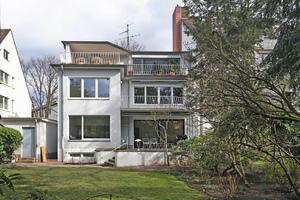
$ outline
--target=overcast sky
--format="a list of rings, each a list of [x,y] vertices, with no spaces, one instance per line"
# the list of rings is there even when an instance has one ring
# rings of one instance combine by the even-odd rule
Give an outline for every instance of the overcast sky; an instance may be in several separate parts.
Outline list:
[[[59,53],[64,51],[61,41],[108,41],[113,42],[117,39],[126,37],[126,34],[118,35],[126,30],[126,23],[130,24],[129,30],[131,35],[141,35],[133,38],[140,43],[145,45],[147,50],[153,50],[172,51],[172,15],[176,5],[183,5],[180,0],[0,0],[1,6],[1,28],[6,29],[12,29],[19,54],[21,59],[27,59],[31,56],[42,56],[48,54],[55,55],[59,57]]]

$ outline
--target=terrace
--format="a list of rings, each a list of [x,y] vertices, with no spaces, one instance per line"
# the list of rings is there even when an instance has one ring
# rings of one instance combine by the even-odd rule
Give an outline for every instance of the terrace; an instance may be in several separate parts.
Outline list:
[[[96,65],[105,64],[110,64],[108,65],[117,64],[124,64],[120,62],[120,53],[118,52],[73,52],[67,53],[65,52],[60,54],[60,59],[62,63],[71,64],[98,64]]]
[[[164,75],[168,75],[172,76],[176,75],[180,75],[184,76],[187,75],[187,67],[183,65],[179,64],[158,64],[152,63],[154,64],[137,64],[129,65],[127,69],[127,75],[158,75],[156,76]]]

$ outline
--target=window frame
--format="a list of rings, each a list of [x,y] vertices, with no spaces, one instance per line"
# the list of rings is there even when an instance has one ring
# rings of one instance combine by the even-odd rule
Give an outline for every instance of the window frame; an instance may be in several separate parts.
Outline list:
[[[5,48],[3,52],[3,56],[8,62],[9,60],[9,53]]]
[[[134,86],[133,89],[133,105],[184,105],[184,89],[183,87],[169,86],[142,86],[144,87],[138,86]],[[161,96],[161,88],[171,88],[171,94],[170,98],[171,102],[169,103],[162,103],[160,99],[166,96]],[[155,103],[147,103],[148,101],[148,97],[147,88],[153,88],[151,87],[157,88],[157,99]],[[135,88],[143,88],[144,90],[144,96],[141,96],[140,95],[137,97],[141,98],[143,97],[144,101],[145,102],[139,103],[135,103],[137,102],[136,99]],[[179,102],[178,100],[175,104],[174,97],[174,92],[176,88],[181,88],[182,90],[182,103],[177,103]]]
[[[100,77],[101,78],[88,77],[84,77],[80,78],[76,77],[69,77],[68,83],[69,81],[68,92],[68,97],[71,99],[110,99],[111,87],[110,82],[111,84],[111,82],[110,78]],[[80,97],[75,97],[71,96],[71,80],[74,79],[79,79],[80,81]],[[87,79],[93,79],[94,81],[94,96],[90,97],[86,97],[84,92],[85,90],[85,80],[89,80]],[[107,80],[108,82],[108,97],[99,97],[99,80]]]
[[[9,85],[9,79],[10,75],[5,72],[1,70],[0,71],[0,82],[6,85]]]
[[[68,133],[69,135],[68,140],[71,141],[96,141],[109,142],[111,139],[111,116],[109,115],[69,115],[68,118],[68,129],[69,129]],[[104,138],[104,137],[99,138],[93,137],[95,138],[89,137],[91,138],[85,137],[85,117],[108,117],[109,125],[109,137]],[[80,138],[71,138],[71,117],[80,117],[80,134],[79,132]]]
[[[2,107],[1,105],[0,109],[8,111],[9,109],[9,98],[8,98],[4,96],[0,95],[0,100],[2,103],[0,105],[2,104]]]

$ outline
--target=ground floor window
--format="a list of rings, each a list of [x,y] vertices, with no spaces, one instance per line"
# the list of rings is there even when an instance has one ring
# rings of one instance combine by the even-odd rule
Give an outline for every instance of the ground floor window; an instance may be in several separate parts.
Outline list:
[[[103,139],[110,138],[110,116],[69,116],[69,139],[72,140],[93,139]]]
[[[134,139],[140,139],[143,141],[147,141],[147,139],[150,143],[150,140],[156,141],[158,143],[164,143],[160,139],[158,135],[160,133],[156,130],[161,130],[165,127],[167,127],[167,133],[168,143],[176,144],[178,138],[183,138],[181,137],[185,135],[184,128],[184,120],[177,120],[173,119],[173,120],[166,121],[168,120],[161,120],[157,122],[150,120],[135,120],[134,123]],[[136,148],[136,143],[135,146]]]

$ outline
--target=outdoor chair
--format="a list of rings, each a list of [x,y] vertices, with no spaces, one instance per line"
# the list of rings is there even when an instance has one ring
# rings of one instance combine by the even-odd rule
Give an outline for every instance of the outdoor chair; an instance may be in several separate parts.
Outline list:
[[[92,58],[91,59],[91,64],[102,64],[103,62],[103,60],[99,57],[94,57]]]
[[[149,148],[150,143],[149,138],[143,138],[142,140],[143,144],[143,148]]]
[[[156,138],[150,138],[150,148],[157,148],[157,142]]]
[[[75,63],[78,64],[85,64],[86,62],[85,58],[83,57],[79,57],[75,59]]]

